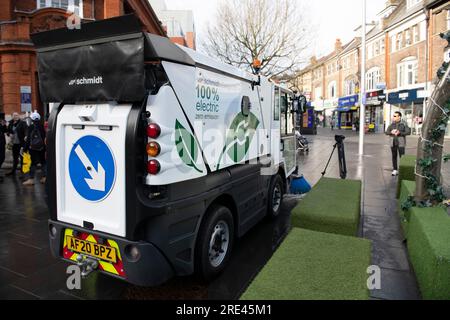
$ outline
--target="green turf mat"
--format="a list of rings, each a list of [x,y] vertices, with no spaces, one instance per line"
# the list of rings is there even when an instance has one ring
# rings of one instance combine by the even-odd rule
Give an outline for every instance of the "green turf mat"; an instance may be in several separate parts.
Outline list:
[[[361,181],[326,178],[322,178],[296,207],[292,212],[292,226],[318,231],[353,236],[357,235],[360,216],[361,188]]]
[[[400,160],[399,168],[399,172],[397,188],[397,198],[399,198],[400,194],[401,186],[401,182],[404,180],[415,181],[415,168],[416,156],[408,155],[404,155]]]
[[[360,300],[365,300],[369,298],[369,292],[367,288],[367,280],[369,276],[366,272],[371,260],[371,241],[364,239],[294,228],[273,256],[240,298],[244,300]]]
[[[450,218],[447,214],[446,210],[440,207],[432,208],[412,208],[409,225],[408,242],[408,249],[411,261],[424,299],[437,300],[450,300]]]
[[[407,237],[408,231],[408,227],[410,218],[410,214],[411,210],[403,211],[401,208],[402,204],[407,200],[409,196],[414,196],[416,184],[415,181],[402,180],[401,185],[401,190],[398,202],[398,212],[399,214],[402,227],[405,237]]]

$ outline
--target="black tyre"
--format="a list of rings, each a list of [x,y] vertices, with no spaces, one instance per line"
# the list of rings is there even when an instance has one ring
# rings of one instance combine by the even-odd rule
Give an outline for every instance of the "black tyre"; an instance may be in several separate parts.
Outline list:
[[[196,245],[195,260],[197,274],[203,280],[208,282],[215,278],[225,267],[230,257],[233,245],[234,231],[234,225],[232,213],[229,209],[223,206],[215,205],[209,209],[203,222],[200,228]]]
[[[282,203],[284,192],[283,183],[282,179],[280,175],[277,175],[272,178],[269,190],[268,197],[268,216],[271,217],[277,217],[281,211]]]

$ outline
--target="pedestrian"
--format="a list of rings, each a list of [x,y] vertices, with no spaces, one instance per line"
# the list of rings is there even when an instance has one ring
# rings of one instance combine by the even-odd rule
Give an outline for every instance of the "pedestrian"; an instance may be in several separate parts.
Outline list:
[[[31,159],[31,165],[29,175],[27,180],[22,184],[27,186],[34,185],[34,181],[36,169],[38,164],[41,164],[43,175],[40,181],[41,183],[45,183],[46,179],[46,170],[45,147],[45,132],[44,127],[40,120],[41,120],[40,114],[35,111],[30,116],[32,122],[28,129],[25,141],[24,151],[30,153]]]
[[[334,131],[334,128],[336,124],[336,120],[335,117],[332,117],[331,121],[330,122],[331,130]]]
[[[391,143],[392,159],[393,167],[392,176],[398,176],[398,156],[402,157],[405,153],[406,143],[406,136],[411,134],[411,130],[406,123],[402,121],[402,112],[395,112],[393,118],[393,123],[388,127],[385,134],[391,136]]]
[[[25,137],[27,129],[26,121],[21,120],[19,114],[15,112],[13,114],[13,118],[10,122],[8,126],[7,134],[11,139],[12,143],[13,165],[12,170],[5,175],[15,175],[17,168],[20,162],[20,169],[22,164],[20,153],[21,149],[24,145],[25,141]]]
[[[5,159],[5,152],[6,142],[5,135],[7,132],[7,127],[6,122],[4,119],[4,114],[0,114],[0,170],[2,166]],[[1,173],[0,174],[0,183],[3,182],[3,178],[4,179]]]

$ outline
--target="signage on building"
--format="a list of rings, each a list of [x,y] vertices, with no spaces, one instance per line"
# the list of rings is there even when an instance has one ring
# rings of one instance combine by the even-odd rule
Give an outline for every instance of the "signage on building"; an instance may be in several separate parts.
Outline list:
[[[31,93],[31,86],[20,86],[20,94],[21,108],[21,112],[30,112],[32,111],[32,107],[31,100],[32,102]]]
[[[384,82],[380,83],[377,83],[376,85],[376,89],[378,90],[382,90],[386,89],[386,83]]]
[[[414,103],[419,103],[423,102],[423,94],[420,93],[425,89],[421,88],[420,89],[404,90],[396,92],[389,93],[388,96],[388,100],[389,104],[395,104]]]
[[[384,90],[380,90],[376,91],[370,92],[366,94],[366,105],[381,105],[385,100],[386,102],[386,96],[384,92]]]
[[[359,97],[358,95],[351,95],[353,96],[348,96],[340,98],[339,98],[338,102],[338,106],[341,107],[350,107],[358,105]]]

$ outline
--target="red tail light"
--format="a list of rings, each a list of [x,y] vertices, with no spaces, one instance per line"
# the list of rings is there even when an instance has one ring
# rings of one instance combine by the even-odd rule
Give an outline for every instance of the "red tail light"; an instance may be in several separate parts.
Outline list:
[[[147,136],[153,139],[155,139],[159,137],[161,133],[161,129],[159,125],[155,123],[152,123],[148,125],[147,130]]]
[[[149,160],[147,164],[147,170],[149,174],[154,175],[158,174],[160,172],[161,168],[160,163],[156,160]]]

